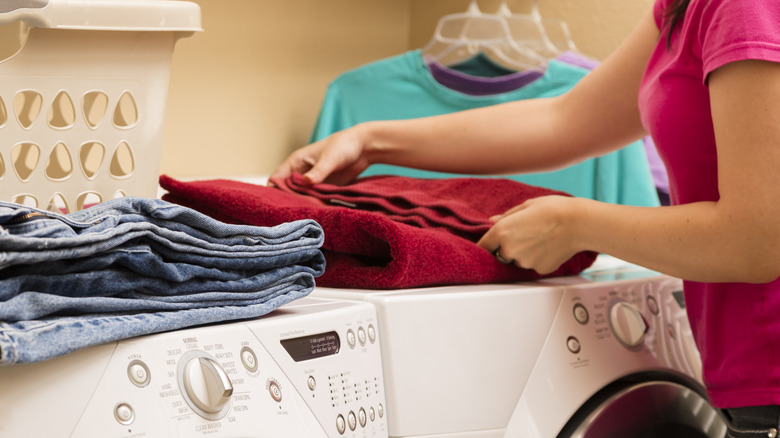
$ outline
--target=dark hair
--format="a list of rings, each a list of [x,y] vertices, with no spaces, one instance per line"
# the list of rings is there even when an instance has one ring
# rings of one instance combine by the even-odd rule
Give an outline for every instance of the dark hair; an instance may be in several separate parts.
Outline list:
[[[671,43],[671,38],[676,27],[682,19],[691,0],[673,0],[664,11],[664,26],[667,32],[667,47],[669,47]]]

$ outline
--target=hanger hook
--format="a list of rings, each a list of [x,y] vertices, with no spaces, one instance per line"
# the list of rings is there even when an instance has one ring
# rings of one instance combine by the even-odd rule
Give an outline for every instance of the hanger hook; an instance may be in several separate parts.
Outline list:
[[[538,19],[542,17],[541,16],[539,9],[538,0],[533,0],[532,3],[532,15],[536,18]]]
[[[508,5],[507,0],[502,0],[498,13],[498,15],[506,17],[511,17],[512,13]]]
[[[479,15],[481,14],[481,10],[480,10],[478,5],[477,0],[471,0],[470,4],[468,8],[468,13],[474,15]]]

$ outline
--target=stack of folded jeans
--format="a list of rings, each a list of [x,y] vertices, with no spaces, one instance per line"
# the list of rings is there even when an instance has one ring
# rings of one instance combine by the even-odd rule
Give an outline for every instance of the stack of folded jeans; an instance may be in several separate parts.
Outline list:
[[[67,216],[0,201],[0,365],[34,362],[65,354],[92,345],[136,336],[203,324],[261,316],[295,299],[308,295],[314,287],[314,279],[324,273],[325,261],[320,249],[324,239],[322,228],[314,220],[300,220],[269,227],[225,224],[187,208],[159,200],[125,197],[99,204]]]

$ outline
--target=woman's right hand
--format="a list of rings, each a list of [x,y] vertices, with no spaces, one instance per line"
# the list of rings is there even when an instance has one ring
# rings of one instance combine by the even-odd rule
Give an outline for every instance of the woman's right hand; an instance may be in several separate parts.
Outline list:
[[[315,184],[325,182],[338,185],[343,185],[352,181],[371,164],[365,156],[365,128],[362,124],[336,133],[324,139],[301,148],[292,153],[272,174],[271,178],[285,179],[292,173],[296,172],[301,173],[310,184]]]

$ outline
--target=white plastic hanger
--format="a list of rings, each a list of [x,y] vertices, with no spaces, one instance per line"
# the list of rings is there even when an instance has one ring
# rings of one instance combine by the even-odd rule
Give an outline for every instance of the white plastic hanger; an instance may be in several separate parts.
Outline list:
[[[517,45],[534,51],[538,54],[547,58],[556,56],[566,51],[579,52],[571,36],[568,26],[564,20],[553,18],[543,18],[539,11],[538,0],[533,0],[531,14],[517,14],[510,11],[506,0],[502,0],[499,14],[505,18],[513,39]]]
[[[562,52],[550,41],[540,16],[534,13],[528,14],[522,14],[512,13],[509,8],[506,1],[502,1],[498,14],[505,18],[511,35],[514,42],[520,46],[533,51],[540,56],[547,58],[553,57],[558,55]]]
[[[518,45],[513,38],[505,17],[498,14],[488,14],[480,11],[476,0],[472,0],[466,12],[446,15],[439,20],[433,38],[422,50],[424,54],[445,65],[450,65],[465,61],[479,53],[483,53],[493,60],[502,65],[516,70],[540,70],[544,69],[547,59],[528,48]]]

